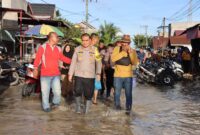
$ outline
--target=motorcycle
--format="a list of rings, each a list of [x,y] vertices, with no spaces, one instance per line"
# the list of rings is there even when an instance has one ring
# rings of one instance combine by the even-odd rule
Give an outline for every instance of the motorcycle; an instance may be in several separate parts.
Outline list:
[[[28,97],[33,93],[40,93],[40,81],[39,79],[34,77],[33,73],[34,67],[32,64],[26,64],[26,69],[25,82],[22,88],[22,96],[24,97]]]
[[[148,60],[143,64],[139,65],[137,69],[136,70],[137,80],[140,82],[144,82],[153,83],[157,84],[170,86],[174,85],[176,81],[177,81],[181,78],[182,74],[182,70],[181,69],[177,64],[172,62],[173,61],[164,60],[158,61],[160,62],[153,60]],[[177,74],[180,73],[180,75]]]
[[[0,62],[0,79],[7,83],[9,84],[7,85],[14,86],[12,85],[17,85],[19,81],[19,75],[16,70],[16,69],[18,66],[18,64],[16,62],[3,60],[4,61]]]

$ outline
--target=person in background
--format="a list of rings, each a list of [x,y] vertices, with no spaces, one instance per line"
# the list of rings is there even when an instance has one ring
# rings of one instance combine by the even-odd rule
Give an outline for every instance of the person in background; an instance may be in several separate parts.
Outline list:
[[[115,43],[115,46],[117,46],[121,47],[122,46],[122,42],[119,40],[118,39]]]
[[[149,59],[152,57],[152,53],[150,49],[147,49],[146,54],[145,52],[144,63]]]
[[[145,53],[143,48],[140,48],[139,55],[138,53],[138,58],[141,64],[142,63],[144,62]]]
[[[178,63],[181,64],[182,62],[182,49],[180,47],[177,51],[177,58],[176,58]]]
[[[69,82],[68,77],[68,73],[70,65],[71,64],[65,63],[63,62],[61,69],[62,86],[62,96],[66,97],[67,98],[71,98],[73,95],[73,84]],[[70,58],[71,60],[74,52],[74,51],[70,45],[69,44],[68,42],[64,47],[63,50],[63,54],[64,56]]]
[[[99,38],[98,34],[94,33],[92,33],[91,36],[91,45],[97,47],[98,47],[99,39]]]
[[[81,36],[82,41],[82,45],[76,48],[72,58],[72,63],[71,63],[68,75],[69,75],[69,81],[72,82],[72,77],[75,76],[75,91],[76,109],[76,113],[81,113],[81,97],[84,96],[85,102],[84,112],[86,115],[89,111],[90,106],[94,91],[95,87],[94,88],[95,82],[95,78],[100,81],[101,70],[102,68],[101,57],[96,47],[91,45],[91,38],[89,34],[86,33]]]
[[[42,101],[42,106],[44,111],[46,112],[50,112],[51,110],[49,102],[50,88],[52,88],[53,95],[52,108],[57,107],[60,105],[61,97],[61,90],[60,77],[59,62],[60,60],[64,62],[69,64],[71,63],[71,59],[67,57],[65,57],[62,53],[61,48],[57,46],[57,45],[59,41],[58,35],[54,32],[50,32],[48,36],[48,42],[45,43],[39,47],[34,63],[34,76],[38,76],[38,71],[40,64],[41,66],[41,72],[40,79],[41,83]]]
[[[188,48],[185,48],[182,54],[182,60],[183,68],[185,73],[189,73],[191,65],[191,56],[190,52]]]
[[[106,51],[106,47],[103,40],[101,40],[100,39],[99,44],[98,50],[101,56],[102,61],[102,65],[101,78],[101,85],[102,89],[101,87],[101,93],[100,93],[103,98],[103,96],[105,88],[105,82],[104,84],[105,80],[105,63],[106,63],[105,59]],[[96,90],[94,91],[93,104],[97,105],[95,104],[97,104],[97,100],[98,92],[100,90]]]
[[[114,82],[115,94],[115,106],[117,110],[121,110],[121,105],[120,100],[122,87],[123,88],[125,89],[126,101],[126,114],[129,115],[131,111],[132,107],[132,84],[133,70],[132,66],[138,64],[137,52],[130,47],[131,40],[130,35],[124,35],[121,41],[122,42],[122,46],[121,47],[117,46],[114,49],[113,53],[111,57],[113,63],[114,61],[115,65]]]
[[[106,61],[105,67],[106,81],[106,90],[107,90],[106,94],[106,98],[109,99],[111,93],[111,89],[114,88],[114,64],[111,60],[111,56],[113,52],[114,48],[114,45],[113,44],[109,44],[107,50],[105,61]]]

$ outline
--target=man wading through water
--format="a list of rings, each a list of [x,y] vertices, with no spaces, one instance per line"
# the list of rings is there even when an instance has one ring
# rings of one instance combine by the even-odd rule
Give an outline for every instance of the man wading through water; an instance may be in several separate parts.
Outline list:
[[[69,75],[69,81],[72,82],[73,74],[75,77],[75,87],[76,113],[81,113],[81,99],[82,95],[84,96],[85,100],[84,113],[86,114],[88,113],[91,102],[92,97],[93,97],[94,90],[95,78],[99,80],[100,80],[101,68],[102,67],[101,60],[101,56],[100,56],[98,51],[97,48],[91,45],[91,39],[89,34],[86,33],[81,36],[82,41],[82,45],[76,48],[74,54],[72,58],[72,62],[70,66]]]
[[[50,32],[48,36],[48,42],[40,46],[36,55],[36,57],[34,63],[34,68],[35,66],[34,72],[34,76],[37,76],[38,72],[38,68],[41,64],[41,72],[40,79],[41,83],[42,101],[43,110],[46,112],[50,112],[51,110],[49,103],[50,88],[52,88],[53,96],[53,106],[51,107],[58,107],[60,103],[61,99],[61,87],[60,80],[59,61],[61,60],[66,63],[70,64],[71,60],[63,55],[60,47],[57,46],[57,45],[59,41],[58,35],[54,32]]]
[[[125,89],[126,101],[126,114],[129,115],[131,111],[132,107],[132,84],[133,70],[132,66],[138,64],[138,62],[137,55],[135,50],[131,49],[130,45],[131,41],[131,39],[129,35],[124,35],[121,41],[120,41],[122,46],[116,46],[111,57],[113,63],[114,61],[115,65],[114,81],[115,95],[115,106],[117,110],[121,110],[120,99],[122,87],[123,88]]]

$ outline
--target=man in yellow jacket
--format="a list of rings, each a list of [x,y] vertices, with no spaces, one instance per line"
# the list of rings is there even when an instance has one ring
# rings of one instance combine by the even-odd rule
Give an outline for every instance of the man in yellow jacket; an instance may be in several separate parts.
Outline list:
[[[116,46],[111,57],[113,63],[114,61],[115,65],[114,81],[115,93],[115,106],[117,110],[120,110],[121,108],[120,101],[121,89],[123,88],[125,89],[126,101],[126,114],[130,114],[132,107],[132,85],[133,69],[133,65],[137,65],[138,64],[138,60],[137,56],[136,51],[131,48],[130,46],[131,40],[130,35],[124,35],[121,41],[121,48],[120,46]]]

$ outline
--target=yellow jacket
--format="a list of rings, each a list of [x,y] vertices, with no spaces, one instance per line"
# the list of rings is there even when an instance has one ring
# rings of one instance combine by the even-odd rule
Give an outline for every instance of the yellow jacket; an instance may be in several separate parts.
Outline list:
[[[139,64],[138,63],[138,60],[137,55],[135,50],[133,50],[129,55],[130,56],[131,64],[128,66],[119,65],[115,64],[115,70],[114,77],[123,77],[121,78],[132,77],[133,75],[133,70],[132,66],[135,65]],[[115,62],[119,60],[124,57],[127,57],[128,56],[128,53],[124,51],[121,51],[120,53],[120,47],[116,46],[118,47],[115,47],[112,56],[111,54],[111,58],[112,62]]]

